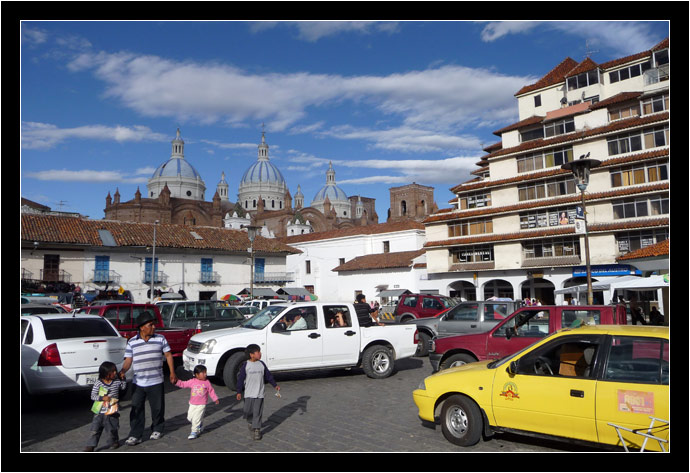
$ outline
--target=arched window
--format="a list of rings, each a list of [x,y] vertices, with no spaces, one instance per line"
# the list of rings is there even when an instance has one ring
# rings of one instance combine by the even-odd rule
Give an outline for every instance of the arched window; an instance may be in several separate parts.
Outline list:
[[[253,200],[253,208],[256,208],[256,200]]]
[[[270,202],[272,203],[271,207],[274,208],[275,208],[275,201],[273,200]]]
[[[407,211],[406,205],[406,201],[402,200],[404,201],[401,201],[401,215],[406,215]]]

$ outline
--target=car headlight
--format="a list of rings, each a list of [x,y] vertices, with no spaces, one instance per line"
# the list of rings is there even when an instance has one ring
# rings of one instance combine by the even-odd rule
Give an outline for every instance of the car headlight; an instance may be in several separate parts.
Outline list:
[[[216,344],[216,340],[214,339],[210,339],[203,343],[199,351],[199,353],[212,353],[212,351]]]

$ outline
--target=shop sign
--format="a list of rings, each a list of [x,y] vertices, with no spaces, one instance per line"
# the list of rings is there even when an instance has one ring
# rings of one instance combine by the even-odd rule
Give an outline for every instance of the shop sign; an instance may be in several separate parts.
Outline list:
[[[591,265],[591,275],[600,277],[607,276],[641,275],[641,271],[634,268],[629,265]],[[586,277],[587,273],[586,270],[586,266],[574,266],[572,273],[573,277]]]

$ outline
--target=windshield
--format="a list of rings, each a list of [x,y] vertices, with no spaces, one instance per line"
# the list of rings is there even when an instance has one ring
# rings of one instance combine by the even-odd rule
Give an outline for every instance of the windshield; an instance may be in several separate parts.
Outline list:
[[[262,329],[266,327],[275,317],[285,310],[286,306],[275,305],[271,306],[268,306],[240,325],[245,328],[256,329]]]
[[[454,299],[442,297],[440,299],[443,304],[446,307],[444,308],[449,308],[454,306],[458,303],[453,300]]]

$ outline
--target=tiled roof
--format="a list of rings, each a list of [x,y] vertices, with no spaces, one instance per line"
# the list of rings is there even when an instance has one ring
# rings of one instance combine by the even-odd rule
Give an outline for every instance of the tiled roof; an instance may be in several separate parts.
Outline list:
[[[625,261],[634,259],[649,258],[664,256],[669,256],[669,239],[651,245],[631,252],[617,258],[618,261]]]
[[[575,67],[566,74],[566,78],[568,78],[597,68],[598,66],[592,59],[588,57],[581,62]]]
[[[544,207],[553,207],[573,203],[580,202],[581,198],[580,193],[546,200],[530,201],[512,205],[497,207],[487,207],[479,209],[458,211],[452,208],[446,209],[426,218],[423,222],[424,224],[443,223],[463,219],[496,214],[500,214]],[[587,201],[624,197],[632,195],[637,195],[670,189],[668,181],[664,181],[648,185],[628,186],[603,192],[593,193],[587,193],[585,197]]]
[[[565,80],[566,74],[578,65],[576,61],[569,57],[567,57],[553,69],[535,83],[522,88],[514,95],[516,96],[520,95],[549,86],[563,82]]]
[[[493,234],[451,239],[432,241],[425,243],[424,248],[438,248],[463,245],[532,239],[537,238],[576,235],[574,226],[570,225],[569,226],[559,227],[551,229],[544,229],[529,231],[516,232],[508,234]],[[628,221],[622,222],[600,223],[588,224],[588,233],[598,233],[622,230],[633,230],[645,228],[651,228],[668,226],[669,222],[669,217],[658,218]]]
[[[378,269],[399,268],[407,268],[411,266],[413,259],[425,253],[425,250],[420,250],[406,251],[402,252],[371,254],[357,257],[333,269],[332,271],[348,271]]]
[[[108,230],[118,247],[144,247],[152,245],[154,224],[53,216],[23,214],[21,221],[21,240],[72,245],[79,245],[99,247],[103,245],[98,230]],[[246,232],[215,227],[168,224],[157,224],[156,229],[156,246],[162,248],[210,250],[246,252],[251,245]],[[254,250],[263,253],[299,254],[301,251],[275,240],[257,236],[254,242]],[[189,232],[195,232],[201,239],[195,237]]]
[[[278,239],[287,244],[294,244],[304,242],[314,241],[353,236],[378,234],[395,232],[415,229],[420,230],[424,230],[424,226],[422,223],[410,220],[402,220],[400,221],[377,224],[340,229],[290,236]]]
[[[534,116],[529,117],[518,122],[512,124],[500,129],[493,132],[493,134],[500,137],[502,133],[532,125],[539,123],[541,123],[545,116],[534,115]]]
[[[484,180],[477,182],[477,178],[461,184],[450,189],[454,193],[464,192],[479,189],[498,187],[525,181],[533,180],[562,175],[570,174],[572,172],[556,167],[547,170],[521,174],[511,178],[492,180]],[[601,166],[595,169],[603,169],[610,166],[660,157],[664,157],[669,155],[669,149],[661,149],[618,158],[603,160]]]
[[[640,91],[632,91],[630,92],[622,92],[606,99],[591,105],[589,110],[594,110],[607,107],[615,104],[639,98],[643,93]]]

